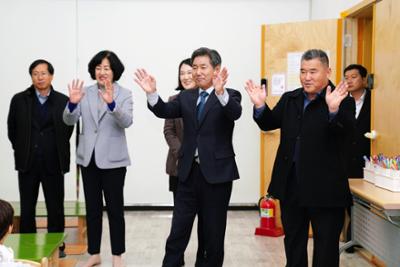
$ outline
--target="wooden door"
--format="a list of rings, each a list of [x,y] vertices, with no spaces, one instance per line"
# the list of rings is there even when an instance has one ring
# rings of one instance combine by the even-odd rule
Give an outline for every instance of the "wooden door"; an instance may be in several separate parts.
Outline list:
[[[376,130],[378,134],[378,138],[372,141],[371,151],[373,154],[382,153],[387,156],[400,155],[400,114],[399,110],[400,92],[400,51],[400,17],[397,15],[400,14],[400,1],[396,0],[383,0],[375,4],[374,47],[374,56],[373,60],[374,78],[374,88],[372,91],[372,115],[371,128]]]

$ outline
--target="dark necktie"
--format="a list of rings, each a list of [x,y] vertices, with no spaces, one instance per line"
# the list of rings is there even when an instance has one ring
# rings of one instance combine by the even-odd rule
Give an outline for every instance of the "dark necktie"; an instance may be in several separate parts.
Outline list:
[[[198,105],[197,106],[197,119],[199,122],[202,117],[202,112],[203,112],[206,101],[207,96],[209,95],[206,91],[202,91],[200,94],[200,101]]]

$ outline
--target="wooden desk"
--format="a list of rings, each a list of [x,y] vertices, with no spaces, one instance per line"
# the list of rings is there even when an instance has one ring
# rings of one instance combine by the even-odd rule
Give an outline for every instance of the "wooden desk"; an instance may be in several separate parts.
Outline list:
[[[352,194],[364,199],[374,205],[382,209],[389,210],[400,210],[400,192],[394,192],[378,187],[373,184],[368,182],[363,179],[349,179],[350,188],[352,192]]]
[[[43,257],[47,257],[49,261],[49,267],[55,267],[59,266],[59,247],[64,241],[66,237],[66,233],[34,233],[32,234],[12,234],[8,236],[5,241],[5,245],[12,248],[14,252],[14,257],[17,259],[25,259],[40,262]]]
[[[340,248],[340,252],[353,245],[359,244],[365,248],[380,259],[384,261],[387,267],[398,267],[400,262],[400,193],[380,188],[362,179],[351,179],[349,180],[354,202],[354,206],[352,207],[351,218],[352,235],[351,240]]]
[[[64,214],[66,218],[71,217],[77,217],[78,221],[77,223],[78,233],[78,240],[77,240],[79,244],[86,244],[86,210],[84,202],[72,201],[64,201]],[[14,209],[14,222],[13,220],[14,226],[13,230],[16,234],[19,232],[20,216],[20,202],[10,202]],[[36,217],[47,217],[47,212],[45,202],[39,201],[36,206]],[[68,224],[65,225],[68,227]]]

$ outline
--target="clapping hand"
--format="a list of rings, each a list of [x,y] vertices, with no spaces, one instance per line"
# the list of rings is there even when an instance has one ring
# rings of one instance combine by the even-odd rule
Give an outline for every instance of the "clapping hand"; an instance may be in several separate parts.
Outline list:
[[[137,78],[133,80],[144,90],[147,94],[154,93],[156,90],[156,81],[154,77],[147,73],[145,69],[136,69],[138,70],[134,73],[136,77]]]
[[[227,81],[227,79],[229,75],[227,69],[224,67],[213,79],[213,86],[217,95],[219,95],[223,94],[224,90],[224,87]]]
[[[260,85],[255,84],[252,80],[248,80],[245,85],[245,89],[250,97],[251,102],[255,105],[256,108],[259,108],[265,105],[266,95],[266,90],[265,85],[260,86]]]
[[[73,104],[78,104],[84,95],[83,88],[83,84],[84,82],[79,80],[79,79],[76,80],[74,79],[71,84],[68,84],[69,96],[69,102]]]
[[[341,81],[333,91],[332,92],[331,85],[327,87],[325,99],[328,106],[329,110],[330,113],[334,113],[338,111],[341,103],[343,99],[347,97],[348,93],[347,88],[348,90],[348,86],[345,81]]]
[[[111,104],[113,101],[113,96],[114,88],[112,84],[109,80],[106,80],[104,84],[104,90],[99,89],[99,93],[104,101],[108,104]]]

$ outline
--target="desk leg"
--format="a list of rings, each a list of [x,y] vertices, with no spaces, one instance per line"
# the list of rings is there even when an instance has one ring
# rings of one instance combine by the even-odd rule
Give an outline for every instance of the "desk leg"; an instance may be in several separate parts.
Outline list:
[[[79,216],[78,219],[78,243],[81,244],[85,244],[87,243],[86,238],[86,217],[84,216]]]
[[[49,260],[49,265],[47,266],[52,267],[59,267],[59,248],[57,248],[57,250],[56,248],[50,257]]]
[[[13,221],[13,231],[11,232],[15,233],[19,233],[20,221],[20,217],[18,216],[14,216]]]
[[[352,240],[347,242],[346,243],[341,246],[340,246],[339,250],[339,254],[340,254],[348,248],[355,245],[358,245],[358,243]]]

